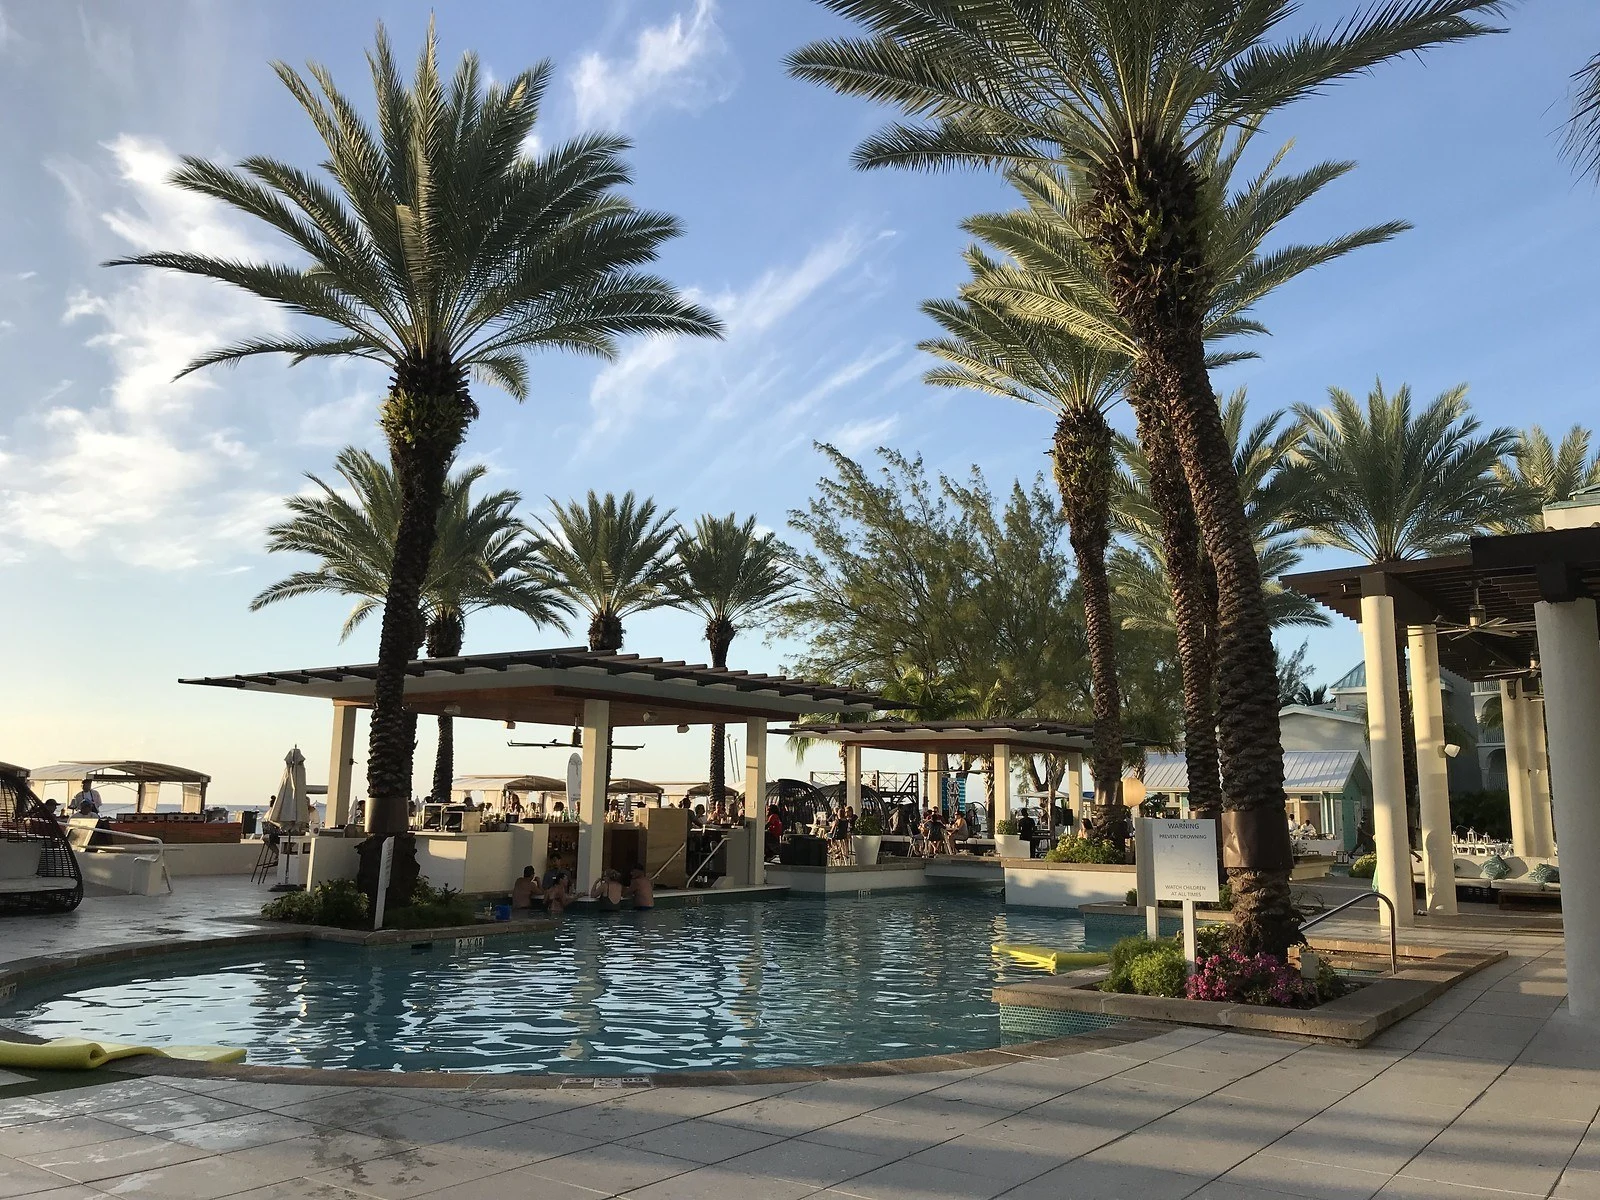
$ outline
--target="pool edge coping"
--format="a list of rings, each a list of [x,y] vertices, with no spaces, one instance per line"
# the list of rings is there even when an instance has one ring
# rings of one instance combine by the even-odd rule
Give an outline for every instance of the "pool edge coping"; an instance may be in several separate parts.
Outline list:
[[[608,1087],[607,1080],[644,1078],[648,1087],[730,1086],[806,1082],[951,1071],[1057,1057],[1129,1044],[1169,1031],[1173,1024],[1134,1018],[1111,1027],[1058,1038],[1022,1042],[982,1050],[836,1064],[701,1071],[668,1071],[628,1076],[420,1071],[399,1072],[239,1063],[217,1064],[151,1055],[117,1060],[109,1074],[224,1079],[248,1082],[323,1086],[424,1088],[455,1090],[537,1090],[576,1086]],[[10,1001],[19,986],[61,971],[158,956],[282,942],[323,941],[347,944],[382,945],[553,931],[558,923],[550,919],[428,930],[387,930],[374,933],[305,925],[282,925],[177,942],[148,940],[95,949],[27,957],[0,964],[0,1001]],[[0,1031],[7,1039],[42,1043],[45,1039],[0,1026]]]

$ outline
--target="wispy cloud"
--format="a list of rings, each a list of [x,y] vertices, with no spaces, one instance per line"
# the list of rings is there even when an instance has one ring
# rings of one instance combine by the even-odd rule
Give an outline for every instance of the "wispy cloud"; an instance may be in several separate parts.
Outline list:
[[[666,24],[648,26],[638,33],[631,56],[614,59],[593,51],[581,57],[570,78],[579,126],[616,128],[643,102],[695,112],[730,97],[737,82],[737,68],[716,21],[714,0],[695,0],[691,11],[676,13]]]
[[[290,408],[281,381],[266,386],[267,375],[254,367],[221,377],[214,371],[175,380],[177,372],[201,351],[251,335],[281,332],[288,322],[277,310],[219,285],[160,272],[132,268],[96,274],[94,285],[71,294],[62,320],[87,331],[85,345],[99,352],[111,370],[98,395],[64,381],[29,404],[7,443],[11,457],[0,477],[0,553],[15,557],[29,547],[49,546],[75,557],[107,556],[138,565],[180,570],[236,553],[241,544],[254,544],[280,499],[261,483],[277,474],[261,457],[261,426],[271,414]],[[158,142],[122,134],[106,145],[111,172],[76,169],[60,174],[74,201],[95,215],[94,253],[103,250],[108,232],[118,253],[163,248],[252,258],[264,252],[221,206],[173,188],[165,181],[176,158]]]
[[[882,417],[849,422],[839,428],[827,439],[843,453],[853,456],[878,446],[899,426],[899,414],[889,414]]]

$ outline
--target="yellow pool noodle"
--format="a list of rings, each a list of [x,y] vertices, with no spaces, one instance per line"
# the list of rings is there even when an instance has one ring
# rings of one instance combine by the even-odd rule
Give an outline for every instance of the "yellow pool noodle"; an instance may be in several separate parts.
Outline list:
[[[0,1040],[0,1067],[17,1067],[50,1070],[92,1070],[114,1060],[140,1055],[150,1055],[175,1059],[220,1063],[241,1062],[246,1056],[246,1050],[216,1046],[187,1045],[153,1046],[76,1038],[57,1038],[41,1044],[29,1044]]]
[[[1061,950],[1039,945],[996,943],[991,946],[992,953],[1005,955],[1024,963],[1045,968],[1053,972],[1077,970],[1102,965],[1109,961],[1109,954],[1098,952]]]

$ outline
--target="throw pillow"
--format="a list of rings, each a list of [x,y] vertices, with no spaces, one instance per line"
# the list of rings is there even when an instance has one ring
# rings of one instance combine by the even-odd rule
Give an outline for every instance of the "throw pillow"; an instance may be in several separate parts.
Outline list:
[[[1559,882],[1559,870],[1548,863],[1541,863],[1530,872],[1528,878],[1530,882],[1543,886],[1547,884]]]
[[[1484,863],[1480,872],[1480,877],[1489,880],[1500,880],[1506,878],[1511,870],[1500,855],[1492,855]]]

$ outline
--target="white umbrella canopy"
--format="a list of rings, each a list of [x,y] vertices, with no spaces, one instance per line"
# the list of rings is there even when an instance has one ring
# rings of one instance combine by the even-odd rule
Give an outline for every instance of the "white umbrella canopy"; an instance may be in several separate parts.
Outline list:
[[[278,792],[264,819],[285,828],[306,826],[309,822],[311,808],[306,783],[305,758],[296,746],[285,756],[285,768]]]

